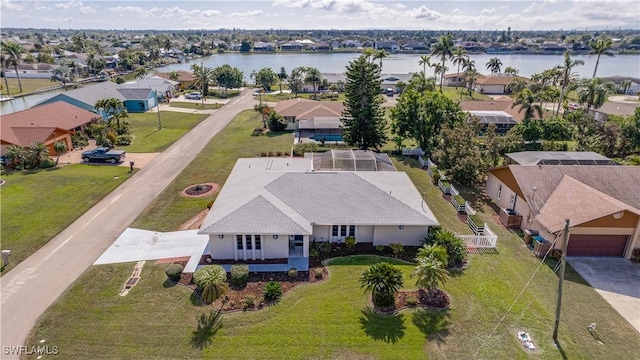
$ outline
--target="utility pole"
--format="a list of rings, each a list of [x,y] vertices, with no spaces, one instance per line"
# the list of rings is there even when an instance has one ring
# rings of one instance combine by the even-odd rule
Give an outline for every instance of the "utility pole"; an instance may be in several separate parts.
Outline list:
[[[568,245],[569,237],[569,219],[566,219],[564,230],[564,240],[562,248],[562,253],[560,261],[559,278],[557,294],[557,301],[555,321],[553,335],[554,345],[559,346],[557,337],[558,335],[558,330],[560,319],[561,306],[564,275],[565,271],[566,259],[566,254]]]
[[[157,92],[157,90],[154,90],[154,95],[155,93],[157,111],[158,123],[158,129],[160,130],[162,129],[160,113],[159,105],[160,107],[158,95]]]

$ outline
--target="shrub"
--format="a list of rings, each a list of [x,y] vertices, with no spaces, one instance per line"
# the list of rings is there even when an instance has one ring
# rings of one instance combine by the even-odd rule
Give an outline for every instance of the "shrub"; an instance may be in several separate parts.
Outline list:
[[[228,288],[226,283],[227,275],[225,270],[219,265],[207,265],[196,271],[193,275],[193,279],[196,285],[202,292],[202,299],[206,302],[212,302],[227,292]]]
[[[314,275],[316,279],[321,279],[323,276],[323,269],[321,268],[315,268],[314,271]]]
[[[126,146],[131,144],[133,140],[133,136],[129,134],[124,134],[126,135],[121,135],[117,136],[116,141],[116,146]]]
[[[302,143],[294,145],[294,149],[293,151],[295,156],[302,156],[307,152],[317,152],[318,148],[318,147],[316,143]]]
[[[288,270],[288,273],[287,273],[290,278],[297,278],[298,274],[298,270],[296,268],[292,268]]]
[[[312,257],[316,258],[319,257],[320,250],[320,246],[315,242],[314,242],[310,245],[309,250],[309,256]]]
[[[277,282],[272,280],[266,283],[263,289],[263,295],[266,301],[273,301],[279,299],[282,295],[282,290],[281,285]]]
[[[270,131],[277,132],[284,131],[288,124],[287,120],[281,115],[272,110],[269,114],[268,117],[267,121],[267,125]]]
[[[387,307],[392,306],[395,302],[395,298],[394,293],[382,292],[374,292],[373,295],[373,301],[376,306],[383,307]]]
[[[245,307],[246,308],[253,308],[255,305],[255,297],[252,295],[246,295],[244,299]]]
[[[457,265],[463,262],[466,256],[466,247],[462,239],[458,237],[453,233],[449,231],[444,230],[438,232],[435,236],[435,244],[440,245],[446,248],[448,257],[448,265]]]
[[[320,248],[321,252],[329,253],[332,249],[332,247],[331,243],[327,242],[323,242]]]
[[[379,252],[385,251],[384,250],[385,246],[383,245],[378,245],[374,248]]]
[[[246,285],[249,278],[249,269],[248,265],[244,264],[233,264],[230,269],[230,280],[231,284],[238,287],[242,287]]]
[[[261,157],[266,157],[267,156],[267,152],[262,151],[260,154]]]
[[[168,278],[171,280],[176,282],[180,280],[183,270],[183,266],[179,264],[171,264],[166,268],[165,272]]]
[[[409,306],[416,306],[417,304],[417,299],[415,297],[411,296],[410,296],[406,298],[406,304]]]
[[[353,236],[349,236],[345,238],[345,243],[347,247],[347,248],[352,249],[355,247],[356,243],[356,238]]]
[[[402,244],[398,243],[392,243],[388,245],[392,250],[393,254],[397,256],[401,255],[404,251],[404,247]]]
[[[55,161],[49,158],[50,159],[46,159],[41,162],[38,167],[41,169],[52,168],[55,166]]]

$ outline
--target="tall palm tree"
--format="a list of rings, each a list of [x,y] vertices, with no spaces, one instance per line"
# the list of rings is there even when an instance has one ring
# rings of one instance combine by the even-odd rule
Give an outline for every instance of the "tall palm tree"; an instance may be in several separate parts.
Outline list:
[[[382,62],[383,58],[385,58],[389,56],[389,54],[386,50],[382,49],[379,49],[373,54],[372,59],[373,60],[379,59],[380,63],[379,64],[381,70],[382,68]]]
[[[177,81],[179,77],[179,73],[176,71],[172,71],[168,73],[168,75],[169,79],[173,81]]]
[[[578,102],[581,104],[586,104],[586,109],[587,113],[593,106],[596,109],[603,105],[609,95],[615,93],[615,85],[610,82],[605,82],[600,78],[583,79],[578,86],[577,90],[578,92]]]
[[[525,88],[527,87],[527,83],[521,78],[514,78],[505,88],[506,91],[515,94],[517,94]]]
[[[423,66],[423,74],[426,79],[426,68],[427,66],[430,67],[432,66],[430,61],[431,57],[426,55],[423,55],[420,57],[419,64]]]
[[[365,48],[364,50],[363,48],[362,55],[363,55],[368,59],[366,60],[371,60],[373,56],[374,56],[376,51],[372,48]]]
[[[432,55],[436,55],[440,57],[442,63],[441,70],[444,70],[446,61],[451,59],[453,55],[453,50],[454,46],[452,34],[448,34],[440,37],[439,42],[435,46],[432,52]],[[444,76],[444,72],[441,72],[440,85],[440,90],[442,93],[443,82]]]
[[[136,69],[135,73],[136,79],[142,79],[146,77],[149,72],[147,68],[144,66],[142,66],[137,69]]]
[[[49,158],[48,148],[40,141],[36,141],[29,146],[29,152],[28,156],[31,161],[32,168],[37,168],[41,163]]]
[[[50,80],[54,82],[61,82],[66,91],[67,89],[67,83],[75,81],[75,76],[68,67],[64,66],[60,66],[52,71],[52,74]]]
[[[102,110],[102,114],[104,119],[107,123],[108,124],[110,120],[109,106],[109,99],[106,98],[97,100],[94,106],[95,110]]]
[[[288,75],[284,67],[281,67],[280,71],[277,75],[279,83],[280,94],[281,93],[282,95],[282,86],[283,82],[287,79]]]
[[[597,58],[592,78],[595,78],[596,76],[600,58],[602,54],[612,57],[614,56],[612,52],[608,51],[611,47],[612,43],[612,39],[603,34],[596,39],[592,40],[589,44],[591,48],[590,54],[597,54]]]
[[[116,98],[110,98],[108,101],[108,106],[111,110],[112,118],[116,120],[116,130],[120,129],[120,120],[124,118],[128,118],[128,114],[124,105],[122,101]]]
[[[412,278],[416,277],[416,286],[430,291],[437,290],[439,284],[444,284],[449,277],[448,271],[444,267],[444,263],[433,257],[419,257],[417,260],[417,264],[411,275]]]
[[[486,64],[486,68],[492,72],[490,73],[500,73],[502,63],[500,59],[496,57],[494,57],[489,60]]]
[[[196,271],[193,276],[194,281],[196,285],[202,292],[202,298],[205,302],[209,303],[214,301],[225,294],[229,290],[226,281],[227,275],[225,270],[219,265],[208,265]]]
[[[361,275],[360,280],[361,288],[365,288],[365,292],[371,291],[374,302],[382,296],[391,296],[402,287],[403,281],[402,272],[397,267],[385,262],[381,262],[373,265],[366,269]]]
[[[566,94],[565,92],[571,81],[574,77],[576,75],[571,72],[575,67],[580,65],[584,65],[584,61],[580,60],[572,60],[568,51],[564,52],[564,58],[563,65],[556,66],[556,68],[561,74],[562,81],[561,88],[560,96],[558,106],[556,111],[556,115],[558,114],[562,105],[564,98]]]
[[[631,86],[631,80],[628,80],[628,79],[621,82],[620,86],[623,92],[623,94],[627,94],[628,91]]]
[[[194,75],[193,88],[201,90],[203,94],[203,98],[209,94],[208,90],[210,85],[215,77],[215,70],[212,68],[196,64],[192,64],[191,69]]]
[[[517,94],[511,107],[512,108],[519,106],[518,114],[524,110],[524,120],[530,120],[534,114],[537,114],[539,118],[542,118],[542,107],[538,104],[535,103],[537,99],[533,93],[529,89],[525,88]]]
[[[3,50],[6,54],[6,65],[13,66],[16,73],[17,78],[19,86],[19,92],[21,93],[23,90],[20,77],[19,72],[17,68],[21,60],[21,55],[23,54],[24,50],[21,45],[9,42],[1,42],[0,44]]]
[[[55,152],[56,152],[57,157],[56,158],[55,167],[57,167],[59,162],[60,156],[67,152],[69,150],[65,141],[59,141],[54,143],[53,147]]]
[[[307,67],[305,70],[305,74],[306,74],[304,79],[305,83],[312,83],[314,91],[314,98],[316,98],[317,85],[322,81],[322,76],[318,68],[312,67]]]
[[[2,72],[2,77],[4,78],[5,86],[7,93],[8,97],[9,96],[11,95],[8,81],[8,77],[6,75],[6,67],[10,65],[8,59],[2,51],[1,47],[0,49],[0,72]]]
[[[464,65],[468,58],[466,50],[461,47],[456,47],[453,52],[453,64],[457,66],[457,70],[456,74],[458,75],[460,72],[461,65]],[[457,84],[456,87],[457,89]]]

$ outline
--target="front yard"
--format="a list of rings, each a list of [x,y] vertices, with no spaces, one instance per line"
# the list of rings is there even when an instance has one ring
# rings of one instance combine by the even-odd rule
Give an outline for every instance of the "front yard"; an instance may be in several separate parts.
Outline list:
[[[413,358],[486,359],[494,358],[585,359],[629,359],[637,357],[638,333],[571,268],[567,269],[559,338],[562,348],[556,348],[551,340],[555,311],[557,277],[553,271],[555,263],[552,259],[543,264],[528,250],[519,236],[498,225],[493,211],[479,191],[471,189],[461,194],[474,205],[481,220],[487,222],[499,237],[496,251],[483,254],[470,254],[467,270],[449,279],[444,288],[453,300],[449,311],[435,313],[422,310],[407,310],[396,316],[377,315],[368,309],[368,297],[360,288],[358,279],[365,267],[381,258],[365,256],[335,259],[329,264],[330,277],[325,282],[300,286],[286,293],[278,304],[256,312],[244,312],[222,315],[222,327],[212,336],[212,345],[201,352],[190,347],[191,335],[201,314],[210,312],[184,286],[163,287],[165,265],[146,264],[142,272],[142,279],[125,298],[116,295],[131,272],[133,264],[94,266],[40,319],[27,344],[33,345],[43,338],[51,345],[58,345],[66,358],[193,358],[197,357],[238,359],[255,358],[315,358],[382,359]],[[189,185],[207,182],[224,183],[237,158],[255,156],[262,152],[290,151],[291,134],[251,136],[252,129],[261,123],[256,113],[248,109],[217,135],[207,147],[134,223],[134,227],[163,231],[175,230],[185,221],[202,210],[211,199],[181,198],[180,191]],[[463,234],[470,234],[470,228],[458,219],[454,209],[415,160],[398,158],[393,161],[399,171],[406,171],[444,228]],[[516,331],[528,331],[538,349],[534,352],[526,352],[516,338]],[[596,322],[601,345],[592,337],[586,327]],[[400,264],[408,288],[414,282],[407,277],[413,266]]]
[[[192,114],[168,111],[160,111],[160,120],[163,129],[158,129],[158,114],[154,112],[138,113],[130,113],[128,118],[124,119],[131,124],[130,125],[135,138],[130,146],[119,147],[119,149],[134,153],[151,153],[163,151],[198,124],[203,120],[207,118],[208,114]]]
[[[2,178],[7,182],[0,187],[1,200],[0,215],[2,222],[1,230],[2,248],[12,250],[10,265],[2,271],[8,271],[41,247],[128,178],[129,178],[128,168],[116,166],[89,166],[80,164],[36,171],[3,173]]]

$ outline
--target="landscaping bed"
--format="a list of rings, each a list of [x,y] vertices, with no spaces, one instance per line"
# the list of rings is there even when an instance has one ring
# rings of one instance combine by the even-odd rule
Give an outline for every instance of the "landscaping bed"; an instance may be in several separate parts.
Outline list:
[[[395,294],[395,302],[394,306],[386,308],[377,308],[378,311],[386,313],[393,313],[399,310],[406,308],[421,306],[434,310],[444,310],[450,307],[450,300],[448,296],[444,291],[440,290],[429,291],[424,289],[420,289],[415,291],[400,291]]]
[[[317,257],[310,254],[309,261],[310,267],[314,267],[321,266],[322,261],[331,258],[355,255],[375,255],[393,258],[409,262],[414,262],[417,252],[420,247],[414,246],[402,246],[403,251],[397,255],[390,246],[377,247],[370,243],[362,243],[356,243],[353,248],[348,248],[346,244],[328,243],[330,246],[330,250],[326,251],[320,250]],[[319,245],[324,243],[315,243]],[[309,246],[314,246],[313,244]]]

